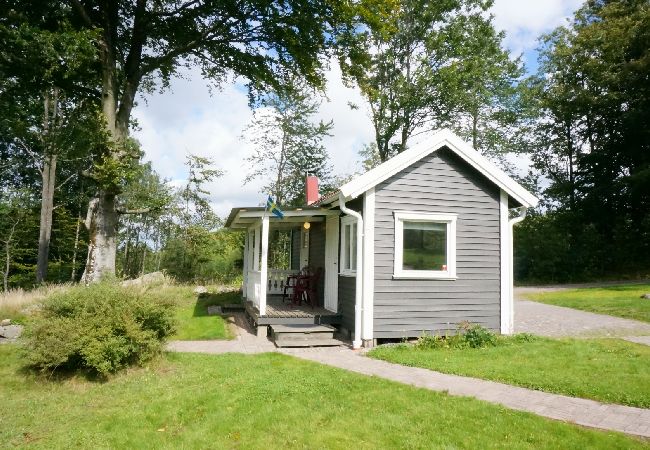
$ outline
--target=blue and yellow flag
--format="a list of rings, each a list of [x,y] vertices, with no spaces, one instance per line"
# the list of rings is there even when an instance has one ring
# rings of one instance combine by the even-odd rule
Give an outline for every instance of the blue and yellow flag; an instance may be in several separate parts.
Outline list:
[[[268,210],[276,216],[281,219],[284,218],[284,213],[280,210],[271,196],[268,196],[266,207],[267,209]]]

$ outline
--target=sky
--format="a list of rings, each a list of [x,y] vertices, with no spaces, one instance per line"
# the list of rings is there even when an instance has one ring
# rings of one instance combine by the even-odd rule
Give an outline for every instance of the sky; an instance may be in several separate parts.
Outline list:
[[[244,159],[252,153],[252,149],[240,136],[252,117],[245,90],[235,84],[226,84],[219,90],[209,89],[197,71],[186,70],[181,78],[174,79],[169,90],[139,98],[134,114],[140,128],[133,134],[140,142],[145,153],[144,161],[151,161],[154,168],[161,176],[180,186],[187,177],[184,162],[189,153],[212,158],[225,175],[207,186],[211,203],[218,215],[225,217],[233,206],[254,206],[262,203],[266,196],[260,192],[261,182],[243,183],[247,170]],[[336,174],[350,173],[359,169],[358,151],[373,140],[373,131],[367,110],[358,90],[342,85],[339,68],[333,64],[327,74],[327,98],[322,104],[316,120],[334,121],[332,136],[325,139],[324,144],[328,151]],[[536,70],[536,57],[537,37],[564,23],[581,4],[582,0],[495,0],[492,12],[496,28],[507,33],[504,43],[513,55],[521,55],[529,72]],[[359,105],[359,109],[350,109],[349,102]]]

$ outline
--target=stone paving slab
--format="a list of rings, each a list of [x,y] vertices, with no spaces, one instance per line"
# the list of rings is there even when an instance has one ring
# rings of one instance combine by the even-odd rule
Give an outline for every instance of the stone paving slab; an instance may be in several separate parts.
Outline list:
[[[514,332],[519,333],[523,332],[552,337],[622,337],[638,335],[650,335],[650,323],[584,311],[525,300],[521,297],[523,290],[518,288],[515,291],[514,316]]]
[[[642,344],[650,346],[650,336],[628,336],[624,338],[624,339],[628,341],[640,344]]]

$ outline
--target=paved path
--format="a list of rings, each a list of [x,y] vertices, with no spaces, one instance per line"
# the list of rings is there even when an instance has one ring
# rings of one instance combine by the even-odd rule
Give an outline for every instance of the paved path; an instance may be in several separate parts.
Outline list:
[[[514,323],[514,329],[517,334],[523,332],[552,337],[574,336],[579,337],[619,337],[633,342],[650,345],[650,323],[600,314],[525,300],[524,294],[532,292],[540,292],[546,290],[559,290],[559,287],[545,287],[543,288],[515,288]]]
[[[359,373],[383,378],[435,391],[447,392],[452,395],[469,396],[518,410],[534,413],[548,418],[571,422],[584,426],[617,431],[650,438],[650,410],[617,405],[605,404],[594,401],[547,393],[474,378],[445,374],[425,369],[404,366],[368,358],[358,351],[354,351],[345,346],[330,348],[277,349],[267,338],[257,338],[241,315],[236,315],[233,322],[237,338],[231,341],[174,341],[169,343],[168,349],[174,351],[218,354],[227,352],[254,353],[274,351]]]

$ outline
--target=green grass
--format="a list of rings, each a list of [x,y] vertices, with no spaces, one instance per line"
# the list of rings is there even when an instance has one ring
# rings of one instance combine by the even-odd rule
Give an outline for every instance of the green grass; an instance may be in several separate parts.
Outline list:
[[[491,380],[538,390],[591,399],[609,403],[617,403],[646,408],[650,408],[650,347],[613,339],[600,339],[596,340],[532,338],[531,342],[525,342],[519,337],[499,338],[499,346],[479,349],[419,349],[409,345],[382,346],[372,350],[368,356],[404,365],[427,368],[442,372]]]
[[[177,331],[170,339],[177,340],[196,340],[229,339],[233,338],[225,318],[218,315],[209,316],[207,312],[207,306],[241,303],[241,294],[237,291],[203,294],[198,296],[193,292],[194,286],[182,285],[165,285],[149,288],[148,293],[159,298],[171,301],[176,304],[176,313]]]
[[[357,449],[394,448],[519,448],[523,449],[560,448],[584,448],[621,449],[644,448],[648,443],[620,434],[591,430],[515,411],[469,398],[452,397],[372,377],[360,375],[278,354],[244,355],[216,355],[172,354],[146,368],[132,370],[100,383],[75,378],[50,382],[21,372],[15,347],[0,346],[0,446],[42,448],[238,448],[246,449],[305,448]]]
[[[640,285],[627,285],[555,291],[526,294],[527,298],[534,301],[597,313],[650,322],[650,300],[640,298],[642,294],[650,293],[650,283]]]
[[[225,318],[218,315],[213,315],[209,316],[207,310],[208,306],[241,303],[240,294],[237,292],[227,292],[227,293],[196,295],[189,301],[180,301],[176,311],[177,327],[177,332],[171,339],[184,340],[200,340],[223,339],[233,339],[232,334]]]

